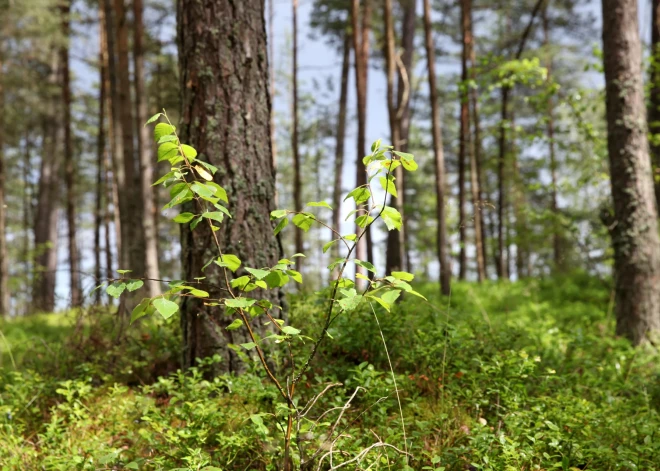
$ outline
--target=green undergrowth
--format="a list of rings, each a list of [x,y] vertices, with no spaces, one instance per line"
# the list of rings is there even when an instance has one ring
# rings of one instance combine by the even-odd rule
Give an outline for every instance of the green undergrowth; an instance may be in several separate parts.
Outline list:
[[[307,401],[333,383],[308,413],[309,426],[294,437],[296,456],[337,451],[347,460],[381,441],[409,451],[408,469],[453,470],[660,470],[660,367],[656,351],[650,347],[632,349],[626,341],[614,338],[610,287],[599,279],[579,274],[568,277],[507,283],[454,284],[451,297],[439,299],[437,283],[417,285],[429,302],[410,296],[388,314],[381,307],[367,305],[332,324],[330,336],[300,387],[302,400]],[[106,313],[98,312],[79,318],[71,314],[45,315],[0,323],[0,470],[173,470],[277,470],[282,460],[281,440],[287,411],[258,365],[243,375],[205,379],[204,372],[212,358],[185,374],[177,370],[179,345],[178,320],[150,320],[124,330]],[[291,324],[313,334],[320,328],[324,296],[300,295],[290,298]],[[378,447],[341,469],[406,470],[405,458],[393,449]],[[378,317],[392,362],[405,419],[406,447],[392,378],[374,314]],[[341,434],[330,451],[327,436]],[[327,458],[319,469],[331,469]]]

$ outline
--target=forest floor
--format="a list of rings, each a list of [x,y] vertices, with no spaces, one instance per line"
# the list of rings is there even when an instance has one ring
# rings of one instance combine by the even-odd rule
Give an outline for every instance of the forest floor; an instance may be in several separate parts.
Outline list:
[[[567,277],[484,284],[455,283],[451,299],[437,297],[437,284],[417,285],[430,301],[407,297],[391,313],[377,312],[395,371],[411,458],[407,460],[392,449],[375,448],[362,459],[341,469],[520,470],[660,470],[660,360],[653,347],[631,348],[627,342],[613,337],[612,298],[608,282],[580,274]],[[257,366],[241,376],[226,376],[207,381],[203,379],[204,364],[185,374],[177,370],[180,347],[177,316],[167,321],[151,318],[119,335],[109,315],[90,313],[81,321],[71,314],[51,314],[0,322],[0,470],[277,470],[282,460],[282,430],[285,414],[276,392]],[[341,420],[342,435],[335,444],[335,467],[380,440],[405,449],[399,408],[388,363],[372,310],[366,309],[338,319],[319,358],[301,386],[301,405],[331,382],[342,383],[329,390],[314,407],[316,417],[333,408],[341,408],[358,386],[362,386]],[[310,334],[319,329],[320,294],[291,298],[291,324]],[[313,431],[302,434],[293,454],[311,454],[327,437],[323,436],[339,413],[331,410]]]

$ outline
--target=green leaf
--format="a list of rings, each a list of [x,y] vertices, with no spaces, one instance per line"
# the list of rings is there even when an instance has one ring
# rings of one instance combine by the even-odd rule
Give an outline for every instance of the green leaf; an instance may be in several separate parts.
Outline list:
[[[355,258],[354,263],[357,265],[362,267],[371,272],[376,273],[376,269],[373,264],[363,261],[356,259]]]
[[[294,336],[298,335],[301,331],[291,326],[286,326],[282,327],[282,332],[288,335]]]
[[[172,142],[177,141],[177,137],[174,135],[164,135],[166,136],[162,136],[158,141],[157,144],[162,144],[168,142]]]
[[[249,343],[244,343],[239,345],[249,351],[250,350],[254,349],[257,345],[253,342],[247,342]],[[219,469],[218,467],[217,469]]]
[[[294,224],[305,232],[309,231],[314,221],[313,215],[306,213],[300,213],[295,215],[292,219],[292,221]]]
[[[241,276],[230,281],[230,284],[232,288],[236,288],[243,289],[250,281],[250,277],[248,276]]]
[[[182,143],[181,148],[182,150],[184,155],[189,161],[193,161],[196,157],[197,155],[197,151],[191,146]]]
[[[190,222],[195,216],[194,214],[187,212],[183,212],[178,215],[174,218],[171,220],[174,222],[179,223],[181,224]]]
[[[255,299],[239,297],[235,299],[225,299],[225,305],[229,307],[238,309],[241,308],[246,308],[253,305],[256,301]]]
[[[269,275],[264,278],[264,280],[268,285],[271,289],[274,288],[278,288],[284,286],[289,281],[289,277],[285,274],[279,271],[275,270],[276,271],[271,271]]]
[[[196,181],[191,185],[191,189],[200,196],[205,197],[214,197],[215,191],[215,190],[210,188],[205,184],[200,183]]]
[[[224,217],[223,212],[220,211],[208,212],[209,211],[202,213],[202,217],[204,217],[218,222],[222,222]]]
[[[226,327],[226,330],[232,331],[230,330],[235,330],[243,326],[243,321],[240,319],[234,319],[231,324]]]
[[[239,268],[241,264],[241,260],[236,256],[231,254],[227,254],[221,256],[215,263],[222,267],[229,268],[234,273]]]
[[[414,160],[414,156],[412,154],[395,151],[393,151],[394,154],[400,157],[402,166],[409,171],[413,171],[417,170],[418,166]]]
[[[206,183],[206,187],[214,189],[214,196],[218,198],[222,201],[226,203],[228,203],[228,199],[227,194],[225,189],[216,183],[212,181]]]
[[[266,270],[251,268],[246,267],[245,270],[252,274],[257,280],[261,280],[267,276],[270,272],[271,271]]]
[[[142,280],[129,280],[126,285],[126,286],[130,293],[140,288],[145,284]]]
[[[339,300],[339,304],[342,309],[347,312],[353,311],[357,308],[360,303],[362,299],[362,295],[357,295],[355,289],[348,290],[341,290],[343,294],[347,295],[347,296]]]
[[[381,185],[384,190],[395,198],[398,197],[395,183],[394,182],[394,177],[391,175],[387,176],[389,177],[381,176],[379,179]]]
[[[333,209],[329,204],[323,201],[319,202],[308,202],[306,205],[310,207],[324,207],[331,210]]]
[[[394,271],[390,273],[394,278],[408,282],[412,281],[414,279],[414,275],[410,273],[406,272],[398,271]]]
[[[400,295],[401,291],[399,290],[392,290],[384,292],[380,297],[384,300],[384,301],[390,305],[394,304],[394,303],[398,298]]]
[[[121,269],[117,269],[116,272],[123,275],[124,274],[130,273],[133,271],[131,270]]]
[[[289,220],[288,218],[284,218],[280,220],[280,221],[277,225],[273,230],[274,236],[277,236],[281,231],[281,230],[289,224]]]
[[[214,176],[218,169],[210,163],[199,160],[197,160],[197,163],[202,165],[203,166]]]
[[[395,229],[399,230],[402,226],[402,218],[400,213],[393,207],[385,206],[381,214],[381,216],[387,227],[390,231]]]
[[[173,179],[175,176],[175,171],[171,171],[161,177],[155,182],[150,186],[154,187],[152,186],[157,186],[162,183],[168,181],[166,180]]]
[[[357,239],[357,235],[355,234],[347,234],[349,235],[341,236],[346,240],[351,241],[355,241]]]
[[[148,309],[151,302],[151,298],[143,298],[141,302],[134,308],[131,314],[130,322],[131,324],[140,318],[148,314]]]
[[[195,165],[194,169],[197,171],[197,172],[204,180],[211,181],[213,180],[213,176],[209,173],[204,168],[199,165]]]
[[[373,143],[372,143],[371,147],[371,151],[372,153],[376,151],[376,150],[380,148],[381,144],[381,139],[378,139],[378,140]]]
[[[167,209],[191,200],[192,198],[192,194],[190,190],[186,187],[174,196],[170,202],[165,205],[163,209]]]
[[[114,282],[106,288],[106,290],[107,294],[115,298],[119,298],[126,288],[126,284],[122,282]]]
[[[390,312],[390,305],[386,302],[380,298],[373,296],[366,296],[366,298],[370,299],[377,302],[379,304],[388,312]]]
[[[137,462],[133,461],[125,465],[125,467],[126,469],[139,470],[139,467]]]
[[[160,115],[161,117],[163,113],[157,113],[148,119],[144,126],[145,126],[154,122],[160,118]],[[136,467],[135,469],[137,469]]]
[[[192,288],[194,289],[190,289],[189,294],[190,294],[195,297],[202,298],[207,298],[209,297],[209,293],[203,290],[196,289]]]
[[[338,239],[334,240],[332,240],[323,245],[322,252],[325,253],[327,252],[330,247],[338,241]]]
[[[296,282],[301,284],[303,281],[301,273],[295,270],[287,270],[286,273]]]
[[[270,216],[271,220],[279,219],[285,217],[288,213],[288,211],[286,210],[273,210],[275,211],[271,211]]]
[[[161,137],[172,134],[176,128],[168,123],[158,123],[154,128],[154,140],[159,141]]]
[[[368,188],[363,186],[353,190],[345,197],[344,201],[351,197],[355,200],[356,204],[360,204],[369,200],[371,196],[371,194]]]
[[[364,215],[357,217],[355,221],[356,223],[359,227],[364,228],[369,224],[374,221],[374,218],[368,215]]]
[[[191,230],[194,230],[197,226],[202,220],[203,219],[202,216],[199,216],[191,222],[190,227]]]
[[[161,297],[154,300],[153,304],[156,309],[161,315],[164,319],[168,319],[177,312],[179,308],[177,304],[164,298],[165,297]]]

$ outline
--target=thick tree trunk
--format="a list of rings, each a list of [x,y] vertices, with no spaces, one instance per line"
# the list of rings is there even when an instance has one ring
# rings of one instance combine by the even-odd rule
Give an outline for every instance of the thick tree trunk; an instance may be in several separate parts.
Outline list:
[[[298,77],[297,73],[298,65],[298,33],[297,22],[298,0],[293,0],[292,5],[293,50],[292,67],[292,146],[294,177],[293,184],[294,211],[298,212],[302,212],[302,197],[301,166],[299,150],[298,127]],[[303,232],[300,230],[295,230],[295,249],[296,253],[303,253]],[[301,269],[302,257],[296,259],[296,268],[299,272]]]
[[[347,109],[348,103],[348,85],[350,69],[350,56],[352,37],[349,33],[345,33],[343,49],[341,79],[337,127],[334,175],[333,195],[332,199],[333,203],[332,224],[333,229],[339,231],[341,227],[341,218],[342,176],[344,160]],[[332,248],[332,254],[334,258],[339,258],[340,243],[335,243]],[[337,236],[332,232],[331,236],[334,240]]]
[[[118,100],[118,116],[121,129],[115,128],[116,133],[121,133],[122,147],[122,159],[125,182],[125,186],[119,190],[119,198],[125,200],[120,210],[120,216],[122,220],[122,236],[123,264],[122,269],[131,269],[134,276],[141,277],[145,276],[145,242],[143,208],[143,199],[141,193],[141,181],[139,173],[140,160],[135,152],[134,137],[134,122],[132,110],[131,89],[129,69],[128,18],[124,0],[114,0],[115,27],[114,31],[116,47],[116,68],[110,70],[110,75],[115,74],[118,88],[116,95],[111,95]],[[113,30],[108,28],[108,35],[112,34]]]
[[[365,0],[360,16],[360,0],[352,0],[352,10],[351,15],[355,56],[358,129],[357,138],[356,175],[356,187],[366,185],[367,181],[366,171],[362,163],[362,159],[366,152],[366,122],[369,46],[369,39],[371,24],[371,0]],[[366,236],[361,238],[356,249],[356,258],[373,263],[373,253],[370,227],[366,227]],[[365,275],[365,270],[361,267],[357,267],[357,272]],[[356,233],[360,234],[363,230],[356,226]]]
[[[401,147],[400,133],[401,129],[401,121],[399,116],[400,108],[400,102],[395,97],[395,81],[396,64],[394,28],[392,14],[392,0],[385,0],[383,6],[385,29],[385,39],[384,43],[386,67],[387,93],[386,97],[390,128],[392,146],[398,151]],[[389,231],[387,235],[386,266],[386,273],[403,270],[404,254],[403,250],[404,244],[403,232],[404,228],[400,231]],[[401,199],[404,191],[402,186],[403,174],[402,168],[398,167],[395,171],[395,186],[398,198],[390,197],[391,204],[404,216],[404,210]]]
[[[76,307],[82,305],[82,297],[80,281],[79,256],[76,239],[77,232],[76,225],[76,199],[75,188],[76,174],[71,124],[71,97],[69,63],[69,45],[65,44],[60,49],[61,80],[63,112],[62,124],[64,133],[64,157],[66,192],[66,214],[68,230],[68,241],[70,272],[71,306]],[[66,41],[70,41],[70,0],[66,1],[61,8],[62,22],[62,34]]]
[[[479,170],[474,142],[471,137],[470,126],[470,95],[467,87],[468,75],[468,62],[473,56],[471,0],[462,0],[461,4],[462,16],[463,49],[462,56],[462,80],[463,86],[461,96],[461,133],[462,147],[468,151],[470,164],[470,185],[473,208],[473,218],[475,242],[475,256],[477,264],[477,273],[478,281],[482,282],[485,278],[485,262],[483,248],[481,213],[481,196]]]
[[[608,222],[614,247],[616,332],[638,344],[660,332],[660,242],[657,229],[657,216],[648,146],[641,63],[642,56],[638,25],[637,0],[602,0],[603,22],[603,51],[606,88],[606,103],[608,130],[608,148],[612,193],[614,205],[614,219]]]
[[[4,133],[5,129],[4,122],[4,95],[2,69],[3,63],[2,51],[0,51],[0,316],[8,316],[10,307],[10,297],[8,283],[9,279],[7,238],[6,229],[7,224],[6,217],[6,204],[5,193],[6,171],[4,163]]]
[[[104,31],[104,9],[100,8],[99,15],[100,39],[99,62],[99,105],[98,124],[97,147],[97,175],[95,193],[94,253],[95,267],[95,276],[97,284],[101,282],[102,275],[101,256],[101,228],[104,218],[104,194],[107,193],[105,185],[106,168],[105,163],[105,150],[106,144],[105,125],[106,111],[105,106],[107,101],[106,92],[106,76],[107,72],[106,65],[107,61],[105,48]],[[95,291],[95,303],[100,304],[102,291],[100,289]]]
[[[145,87],[144,54],[143,42],[144,36],[143,11],[143,0],[133,0],[134,24],[134,42],[133,46],[136,113],[138,128],[137,139],[140,170],[139,174],[140,182],[140,189],[143,213],[142,225],[144,233],[144,276],[149,279],[144,282],[150,296],[155,296],[161,293],[160,282],[156,281],[160,278],[157,241],[158,236],[155,224],[155,215],[153,183],[153,170],[155,163],[149,128],[144,126],[145,122],[149,118],[146,92]]]
[[[279,241],[273,236],[270,218],[275,190],[272,162],[267,47],[263,0],[177,0],[177,20],[182,111],[180,134],[182,141],[196,148],[201,158],[219,167],[214,179],[227,190],[232,218],[224,221],[216,233],[223,253],[237,255],[242,261],[242,267],[265,267],[275,265],[280,255]],[[229,345],[248,342],[245,329],[227,331],[225,327],[232,321],[216,307],[205,306],[199,299],[187,297],[181,307],[181,323],[184,341],[183,363],[186,367],[193,366],[196,359],[218,354],[223,359],[214,372],[241,371],[245,367]],[[183,279],[190,280],[201,275],[201,269],[210,259],[218,256],[209,227],[201,224],[192,232],[187,225],[181,225]],[[212,264],[203,273],[210,285],[223,286],[220,269]],[[269,291],[268,296],[275,305],[282,305],[278,291]],[[253,329],[263,334],[262,317],[253,318]],[[222,296],[221,292],[210,292],[212,296]],[[240,269],[236,276],[245,274]]]
[[[656,135],[660,134],[660,0],[652,0],[652,12],[650,16],[651,24],[651,50],[652,58],[649,83],[650,87],[650,91],[648,111],[648,123],[650,133]],[[654,173],[653,172],[655,189],[656,205],[660,208],[660,141],[656,139],[652,139],[650,149]]]
[[[424,0],[424,17],[425,43],[428,65],[428,76],[432,118],[432,130],[436,179],[435,185],[436,193],[437,237],[437,253],[439,262],[441,291],[444,295],[450,295],[451,269],[447,254],[447,245],[445,211],[445,169],[440,118],[435,67],[435,48],[432,37],[431,11],[430,0]]]
[[[275,179],[277,172],[277,148],[276,129],[274,105],[276,94],[276,88],[275,57],[274,46],[275,42],[274,27],[274,20],[275,16],[274,9],[274,4],[275,0],[268,0],[269,6],[269,19],[268,24],[269,28],[268,39],[269,77],[271,104],[270,120],[271,138],[272,160],[272,166]],[[277,188],[276,186],[275,201],[275,206],[278,207],[278,199]]]

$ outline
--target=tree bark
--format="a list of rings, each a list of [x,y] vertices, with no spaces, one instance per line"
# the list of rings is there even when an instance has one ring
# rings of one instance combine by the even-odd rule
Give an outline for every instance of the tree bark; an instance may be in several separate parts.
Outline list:
[[[106,66],[107,60],[106,55],[104,34],[104,10],[100,7],[99,16],[100,39],[99,60],[99,105],[98,124],[97,147],[97,175],[95,193],[95,203],[94,244],[95,276],[97,284],[101,282],[102,275],[101,256],[101,228],[104,218],[104,196],[107,192],[105,186],[105,176],[107,175],[105,163],[105,150],[106,144],[105,123],[106,111],[105,106],[107,101],[106,92],[106,79],[107,71]],[[100,289],[95,291],[95,300],[96,304],[100,304],[102,291]]]
[[[275,190],[272,162],[267,46],[263,0],[177,0],[177,21],[182,112],[180,127],[181,140],[197,149],[198,157],[219,167],[214,179],[226,189],[230,201],[229,208],[233,218],[225,220],[216,233],[224,253],[237,255],[242,261],[242,267],[269,267],[275,265],[280,255],[280,247],[272,232],[270,218]],[[219,308],[206,306],[199,299],[187,297],[181,305],[181,323],[184,341],[183,362],[186,367],[194,366],[196,359],[219,354],[223,361],[214,367],[214,373],[242,371],[245,366],[229,345],[248,342],[245,329],[227,331],[225,327],[232,321]],[[186,224],[181,226],[183,280],[200,276],[202,267],[209,259],[218,257],[209,227],[201,224],[192,232]],[[221,269],[213,264],[203,272],[209,285],[222,286]],[[263,335],[266,331],[262,316],[253,319],[253,329]],[[267,297],[276,305],[281,305],[280,292],[268,291]],[[211,296],[221,297],[221,293],[210,289]],[[245,274],[240,269],[235,276]]]
[[[394,27],[392,16],[392,0],[385,0],[383,6],[385,29],[385,51],[387,93],[386,97],[392,145],[398,151],[401,147],[400,133],[401,129],[400,110],[400,99],[395,97],[395,79],[396,65]],[[399,231],[388,231],[387,238],[386,263],[386,273],[403,270],[404,254],[403,250],[404,244],[404,227]],[[395,186],[398,198],[390,197],[390,204],[394,207],[403,215],[404,210],[401,199],[404,190],[402,186],[403,174],[402,168],[398,167],[395,171]]]
[[[471,0],[462,0],[461,4],[462,18],[463,47],[462,56],[462,81],[463,85],[461,96],[461,134],[462,148],[468,151],[470,164],[470,184],[473,207],[473,218],[475,242],[475,256],[477,264],[477,273],[478,281],[482,282],[485,278],[485,262],[483,248],[480,195],[479,170],[475,148],[475,144],[471,137],[470,126],[470,98],[467,86],[468,78],[468,61],[474,56],[472,34],[472,23]]]
[[[297,22],[298,0],[293,0],[292,5],[293,50],[292,67],[292,147],[294,174],[293,185],[294,209],[297,213],[302,211],[302,201],[301,166],[299,150],[298,127],[298,77],[297,73],[298,65],[298,33]],[[296,253],[304,253],[303,240],[303,232],[300,230],[295,230],[295,249]],[[296,263],[296,270],[301,271],[302,256],[295,259]]]
[[[76,168],[73,152],[74,152],[72,137],[71,120],[71,96],[69,62],[70,20],[70,0],[68,0],[61,6],[62,24],[62,35],[68,43],[60,47],[61,84],[62,90],[63,118],[62,122],[64,134],[64,159],[66,191],[66,214],[68,230],[68,241],[70,272],[71,305],[76,308],[82,304],[82,297],[80,279],[79,257],[76,239],[77,232],[76,225],[76,196],[75,192]]]
[[[614,219],[608,221],[614,250],[616,332],[638,344],[656,336],[660,328],[660,242],[657,229],[657,216],[648,146],[642,74],[642,55],[638,24],[637,0],[602,0],[603,26],[603,54],[606,89],[606,102],[609,158],[612,194],[614,206]]]
[[[366,122],[369,46],[369,39],[371,24],[371,0],[364,0],[361,15],[360,0],[352,0],[351,20],[352,22],[355,57],[355,63],[358,125],[356,167],[356,188],[367,184],[367,175],[362,163],[362,158],[366,152]],[[361,237],[356,249],[356,258],[360,260],[366,260],[373,264],[373,256],[370,227],[367,225],[365,237]],[[357,273],[365,274],[366,270],[360,266],[356,267]],[[356,226],[356,233],[360,234],[363,230]]]
[[[156,281],[160,278],[157,240],[158,236],[155,223],[155,217],[156,209],[154,205],[153,176],[154,160],[149,128],[144,125],[149,117],[147,99],[145,88],[144,55],[143,41],[144,37],[143,10],[143,0],[133,0],[134,24],[134,42],[133,46],[136,113],[138,128],[137,139],[140,170],[139,174],[140,182],[140,189],[143,213],[142,225],[144,233],[144,273],[146,278],[145,285],[148,290],[149,296],[155,296],[161,294],[160,282]]]
[[[126,13],[125,0],[114,0],[115,30],[108,28],[108,36],[114,31],[116,48],[116,67],[110,70],[111,75],[116,74],[117,89],[116,95],[111,96],[117,99],[119,127],[115,129],[115,133],[120,134],[122,142],[122,159],[125,184],[123,188],[119,185],[119,198],[125,200],[120,210],[120,216],[122,220],[122,248],[123,254],[122,269],[131,269],[133,276],[141,277],[145,276],[145,238],[144,229],[143,206],[141,191],[141,181],[138,169],[140,160],[135,153],[134,136],[134,122],[132,110],[131,87],[129,72],[128,19]]]
[[[276,179],[277,169],[277,150],[276,127],[274,105],[276,93],[276,84],[274,43],[274,20],[275,16],[274,11],[274,4],[275,0],[268,0],[269,6],[269,19],[268,24],[269,28],[268,41],[269,73],[271,105],[270,120],[271,137],[272,159],[272,166],[274,174],[274,178]],[[278,197],[277,188],[276,186],[275,201],[275,206],[278,207]]]
[[[660,134],[660,0],[652,0],[652,11],[650,16],[651,24],[651,59],[650,78],[649,82],[650,90],[648,110],[648,124],[650,133],[656,136]],[[660,207],[660,139],[650,139],[650,151],[654,170],[653,172],[656,202],[656,206]]]
[[[345,33],[343,48],[339,107],[337,121],[337,127],[334,174],[333,196],[332,228],[339,231],[341,227],[341,204],[344,156],[347,111],[348,101],[348,85],[350,69],[350,56],[352,37],[349,33]],[[339,258],[340,243],[335,243],[332,248],[332,252],[333,258]],[[337,236],[332,232],[331,236],[334,240]]]
[[[435,53],[432,35],[431,13],[430,0],[424,0],[424,17],[425,43],[428,65],[428,77],[432,119],[432,130],[436,179],[435,183],[436,195],[437,235],[437,252],[440,269],[440,279],[441,291],[443,295],[450,295],[451,269],[447,255],[447,245],[445,211],[445,169],[440,118],[435,67]]]
[[[4,96],[2,68],[3,64],[3,57],[1,49],[0,51],[0,316],[8,316],[10,313],[10,298],[8,282],[9,282],[9,271],[7,239],[6,228],[7,224],[6,217],[6,204],[5,193],[6,171],[4,163],[4,133],[5,129],[4,122]]]

